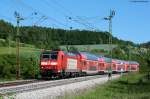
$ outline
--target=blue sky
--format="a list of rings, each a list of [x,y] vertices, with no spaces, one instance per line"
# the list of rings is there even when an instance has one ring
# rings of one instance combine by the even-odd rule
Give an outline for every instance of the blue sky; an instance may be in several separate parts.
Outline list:
[[[21,21],[21,25],[30,25],[30,26],[34,25],[52,27],[59,28],[68,29],[71,27],[74,29],[90,29],[95,30],[108,31],[108,22],[102,19],[105,17],[109,15],[110,8],[116,11],[116,15],[113,19],[113,35],[119,38],[124,40],[128,40],[132,41],[136,43],[141,43],[145,42],[150,41],[150,9],[150,2],[148,3],[133,3],[128,1],[130,0],[1,0],[0,5],[0,19],[4,19],[10,22],[15,25],[16,25],[15,21],[14,12],[15,11],[19,12],[21,16],[26,20]],[[71,19],[67,18],[71,16]]]

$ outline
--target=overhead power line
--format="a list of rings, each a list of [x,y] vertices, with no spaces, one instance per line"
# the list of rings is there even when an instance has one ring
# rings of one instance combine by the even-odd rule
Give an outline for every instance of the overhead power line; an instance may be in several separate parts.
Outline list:
[[[56,11],[58,12],[62,15],[68,18],[69,20],[69,17],[73,18],[69,21],[72,21],[87,28],[88,29],[95,30],[99,30],[97,27],[92,24],[93,23],[88,22],[88,20],[83,20],[85,19],[78,17],[80,16],[71,17],[74,16],[72,12],[69,10],[65,8],[65,7],[55,0],[52,0],[51,2],[60,8],[62,9]],[[66,27],[70,27],[68,25],[63,23],[52,17],[47,15],[40,11],[35,8],[34,8],[31,6],[27,4],[22,0],[17,0],[18,3],[24,6],[28,9],[33,11],[34,13],[39,14],[42,16],[45,16],[46,18],[47,19],[42,18],[42,20],[40,16],[39,20],[38,20],[32,25],[36,25],[35,24],[44,22],[45,20],[49,20],[54,22],[58,24],[59,25]],[[50,3],[48,2],[50,1],[44,0],[42,1],[40,2],[42,2],[50,8],[57,9],[51,6],[53,5]],[[32,19],[31,17],[30,19]]]
[[[52,21],[56,22],[56,23],[65,27],[68,27],[66,25],[52,17],[49,16],[40,11],[35,8],[34,8],[31,6],[25,3],[21,0],[17,0],[20,1],[18,3],[33,11],[38,14],[43,15],[41,16],[45,16]]]
[[[69,17],[70,15],[73,16],[74,16],[72,12],[73,11],[71,11],[63,6],[55,0],[51,0],[51,1],[63,10],[67,13],[68,13]]]
[[[45,22],[44,21],[48,18],[46,16],[42,16],[39,20],[34,23],[33,26],[35,26],[39,23]]]
[[[55,13],[59,13],[64,16],[66,16],[64,17],[68,16],[66,11],[62,11],[62,9],[60,9],[56,8],[57,5],[55,5],[55,7],[50,3],[48,1],[44,0],[41,1],[45,4],[45,5],[51,9],[52,7],[55,11],[56,9]],[[53,4],[53,0],[51,1]]]
[[[98,28],[91,23],[90,23],[86,20],[85,20],[78,16],[72,17],[71,16],[74,16],[72,12],[68,9],[65,8],[65,7],[55,0],[50,1],[56,5],[61,8],[62,11],[63,9],[65,14],[64,15],[68,17],[69,20],[70,18],[71,17],[71,21],[72,21],[85,27],[93,30],[100,30]],[[45,1],[47,0],[43,0]],[[67,16],[66,14],[67,12]],[[47,2],[47,4],[48,4],[48,3]]]

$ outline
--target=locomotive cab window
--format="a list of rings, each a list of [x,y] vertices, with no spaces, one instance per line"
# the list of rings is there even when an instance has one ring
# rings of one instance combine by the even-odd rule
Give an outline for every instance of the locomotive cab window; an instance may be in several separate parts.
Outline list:
[[[48,53],[44,54],[46,53],[42,54],[42,59],[47,60],[48,59],[57,60],[58,56],[58,53],[53,53],[55,52],[51,53]]]
[[[54,52],[56,51],[50,53],[51,59],[56,60],[57,60],[58,56],[58,52]]]
[[[42,59],[50,59],[50,55],[48,54],[43,54],[42,57]]]
[[[51,60],[52,59],[56,60],[57,59],[57,55],[56,54],[52,54],[51,56]]]

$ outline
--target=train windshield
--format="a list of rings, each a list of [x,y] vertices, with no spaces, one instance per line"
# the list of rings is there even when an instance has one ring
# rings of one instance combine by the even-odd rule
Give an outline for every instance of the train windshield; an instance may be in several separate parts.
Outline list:
[[[46,60],[51,59],[53,60],[57,60],[58,54],[58,52],[45,52],[43,53],[42,54],[42,59]]]

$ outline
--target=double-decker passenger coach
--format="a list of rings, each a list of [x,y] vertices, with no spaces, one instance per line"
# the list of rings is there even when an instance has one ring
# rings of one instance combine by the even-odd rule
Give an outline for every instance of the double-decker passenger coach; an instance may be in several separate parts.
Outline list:
[[[87,74],[96,74],[100,71],[98,69],[99,61],[99,57],[98,57],[93,54],[85,52],[80,52],[82,64],[81,68],[82,66],[83,68],[82,67],[82,72],[83,72]]]
[[[139,63],[135,61],[129,61],[130,71],[138,71],[139,69]]]

